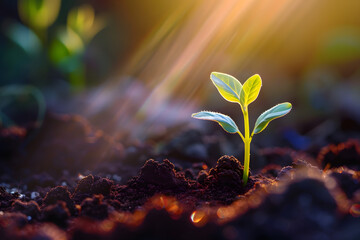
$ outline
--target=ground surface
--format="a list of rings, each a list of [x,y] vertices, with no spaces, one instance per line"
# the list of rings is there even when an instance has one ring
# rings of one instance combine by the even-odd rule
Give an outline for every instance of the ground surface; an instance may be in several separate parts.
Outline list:
[[[289,148],[257,148],[251,156],[257,160],[246,186],[242,183],[242,164],[235,157],[225,155],[216,160],[213,156],[219,156],[221,146],[214,136],[206,136],[196,130],[187,128],[173,129],[174,136],[170,138],[154,136],[146,142],[122,142],[92,127],[85,119],[77,116],[56,116],[48,115],[40,129],[29,126],[1,129],[0,142],[1,165],[0,176],[0,236],[7,239],[230,239],[360,239],[360,150],[358,139],[341,138],[347,140],[311,148],[306,151],[300,151]],[[158,151],[148,142],[157,142]]]

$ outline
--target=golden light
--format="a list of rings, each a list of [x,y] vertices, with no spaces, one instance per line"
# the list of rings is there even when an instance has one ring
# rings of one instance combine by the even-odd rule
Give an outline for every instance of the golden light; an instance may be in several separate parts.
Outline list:
[[[199,227],[205,225],[207,221],[207,217],[205,211],[201,210],[196,210],[191,214],[190,218],[191,220],[194,224],[194,225]]]
[[[154,207],[156,209],[161,210],[159,209],[164,209],[169,213],[170,217],[174,219],[178,219],[181,215],[183,211],[183,209],[180,205],[176,198],[162,195],[160,195],[152,198],[150,208]]]
[[[181,215],[183,211],[181,207],[179,206],[178,202],[175,202],[173,203],[166,209],[173,219],[178,219]]]
[[[100,229],[104,232],[108,232],[112,231],[115,226],[115,222],[110,220],[104,220],[106,221],[102,221],[100,225],[99,223],[99,229]]]
[[[157,105],[162,103],[171,96],[186,92],[186,96],[188,100],[196,95],[203,82],[208,81],[208,75],[213,70],[219,70],[236,69],[237,72],[241,71],[250,72],[255,68],[250,66],[256,64],[256,69],[262,69],[272,55],[279,54],[292,54],[290,61],[303,56],[302,50],[295,46],[299,43],[296,37],[299,33],[294,31],[297,25],[306,24],[308,20],[303,18],[308,14],[312,14],[318,3],[313,1],[291,1],[285,0],[275,1],[247,1],[230,0],[226,1],[199,1],[195,4],[183,4],[160,25],[155,28],[141,44],[122,71],[146,80],[147,85],[153,89],[140,111],[146,111],[151,106]],[[310,33],[301,38],[306,38],[305,47],[313,41]],[[306,28],[310,32],[319,31],[311,26]],[[285,46],[289,46],[286,51],[280,51]]]
[[[156,196],[152,198],[151,202],[154,207],[159,210],[159,209],[163,209],[167,207],[168,206],[168,202],[169,202],[166,196],[160,195],[158,196]]]
[[[147,213],[144,209],[137,209],[139,210],[135,210],[133,213],[127,212],[114,212],[111,217],[112,218],[116,219],[119,223],[122,223],[127,225],[130,227],[137,227],[141,225]]]
[[[80,180],[84,178],[85,178],[85,176],[79,173],[78,174],[78,180]]]
[[[140,91],[135,99],[127,97],[117,103],[116,116],[124,116],[125,109],[133,109],[132,113],[125,116],[130,118],[118,124],[119,128],[132,129],[141,133],[147,129],[151,129],[155,124],[189,120],[189,115],[194,109],[198,109],[197,105],[209,100],[214,92],[209,79],[210,72],[215,71],[226,72],[238,77],[242,81],[257,72],[264,78],[264,90],[261,97],[277,101],[272,93],[274,86],[281,87],[282,97],[287,100],[297,89],[297,85],[286,80],[293,79],[294,73],[302,73],[298,77],[312,67],[322,63],[319,57],[324,42],[332,31],[350,23],[356,26],[360,25],[356,9],[360,9],[360,1],[348,1],[341,3],[332,0],[308,1],[297,0],[255,1],[228,0],[224,1],[210,0],[201,0],[195,1],[185,0],[162,3],[158,6],[168,9],[153,24],[136,44],[126,52],[126,61],[119,62],[117,76],[128,76],[144,84],[134,90],[136,83],[129,81],[128,92]],[[99,99],[115,99],[114,95],[119,93],[116,87],[123,79],[115,78],[113,82],[104,87],[103,92],[94,98],[93,103],[89,103],[89,112],[93,112],[90,106],[99,107]],[[146,19],[138,4],[128,3],[124,5],[119,4],[119,9],[128,7],[131,13],[128,17],[118,18],[124,21],[133,19],[133,15]],[[131,125],[141,121],[143,127],[136,128]],[[172,105],[175,101],[176,107]]]
[[[236,213],[236,209],[234,207],[230,206],[228,207],[222,207],[218,208],[217,213],[218,218],[223,219],[232,218]]]
[[[353,204],[350,209],[349,211],[352,216],[356,217],[360,217],[360,204]]]

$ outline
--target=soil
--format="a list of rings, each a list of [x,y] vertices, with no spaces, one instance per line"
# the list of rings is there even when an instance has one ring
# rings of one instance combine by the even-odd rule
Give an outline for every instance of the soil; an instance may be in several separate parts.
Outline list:
[[[246,185],[242,183],[243,165],[236,157],[224,155],[216,134],[209,135],[182,125],[182,131],[177,130],[173,138],[159,136],[143,141],[120,141],[93,127],[84,119],[78,116],[57,116],[48,114],[41,129],[29,126],[0,129],[0,235],[2,239],[229,239],[360,239],[360,144],[358,138],[317,146],[313,146],[306,151],[295,150],[291,148],[257,148],[252,156],[259,161],[253,167]]]

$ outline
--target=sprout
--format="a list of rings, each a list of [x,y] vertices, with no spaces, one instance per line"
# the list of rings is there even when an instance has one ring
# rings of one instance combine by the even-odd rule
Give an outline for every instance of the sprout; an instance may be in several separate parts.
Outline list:
[[[254,135],[260,133],[266,128],[270,121],[283,116],[290,112],[292,107],[291,103],[287,102],[279,104],[269,109],[261,114],[256,121],[253,130],[250,135],[248,108],[249,104],[256,100],[259,94],[262,85],[262,81],[260,76],[256,74],[247,79],[243,85],[234,77],[227,74],[216,72],[212,72],[210,78],[222,97],[229,102],[237,103],[240,105],[244,119],[244,135],[241,133],[236,124],[229,116],[219,113],[207,111],[203,111],[192,114],[192,117],[199,119],[214,121],[220,124],[221,127],[226,131],[230,133],[238,133],[243,141],[244,143],[244,161],[243,184],[246,185],[249,173],[250,151],[250,144]]]

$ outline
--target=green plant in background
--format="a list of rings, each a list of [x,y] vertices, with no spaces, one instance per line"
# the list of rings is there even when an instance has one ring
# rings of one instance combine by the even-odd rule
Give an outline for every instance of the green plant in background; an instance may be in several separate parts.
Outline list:
[[[60,10],[61,0],[19,0],[18,5],[18,9],[19,15],[22,21],[30,27],[41,39],[45,38],[45,32],[48,27],[54,23],[58,16]]]
[[[59,28],[56,35],[50,46],[49,52],[50,58],[52,61],[62,72],[67,73],[71,84],[75,88],[83,88],[85,84],[85,68],[83,60],[82,60],[86,47],[95,35],[102,29],[103,29],[105,24],[103,18],[95,16],[94,9],[89,5],[86,4],[70,10],[67,16],[67,23],[66,27]]]
[[[238,133],[243,141],[244,143],[244,160],[243,183],[245,185],[247,184],[249,172],[250,154],[250,144],[254,135],[260,133],[266,128],[270,121],[283,116],[290,112],[292,107],[291,103],[287,102],[279,104],[269,109],[261,114],[256,121],[253,130],[250,135],[249,117],[248,110],[249,104],[256,100],[260,91],[262,85],[262,81],[260,76],[256,74],[247,79],[243,85],[234,77],[227,74],[216,72],[212,72],[210,78],[222,97],[229,102],[237,103],[240,105],[244,119],[244,136],[240,131],[236,124],[229,116],[217,112],[203,111],[192,114],[192,117],[198,119],[214,121],[220,124],[221,127],[226,131],[230,133]]]
[[[62,2],[61,0],[18,0],[18,12],[22,23],[9,19],[4,27],[5,34],[35,63],[27,61],[26,64],[33,64],[29,67],[31,74],[37,74],[29,77],[35,85],[44,84],[38,79],[46,79],[42,76],[47,76],[50,68],[53,67],[67,78],[73,90],[81,89],[85,87],[85,64],[83,60],[87,46],[97,33],[105,27],[105,19],[96,15],[92,6],[86,4],[72,8],[67,12],[62,13],[67,15],[67,19],[66,26],[61,25],[56,21],[61,13],[60,10]]]
[[[104,28],[105,22],[103,18],[95,16],[95,11],[91,5],[84,4],[76,8],[71,9],[67,17],[67,27],[71,29],[78,34],[84,42],[89,42],[100,30]]]

